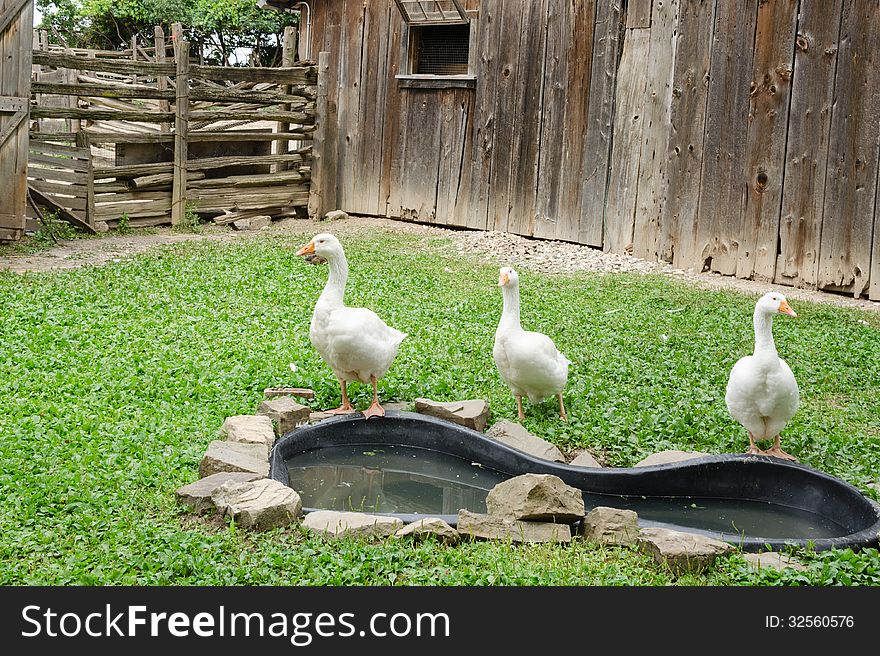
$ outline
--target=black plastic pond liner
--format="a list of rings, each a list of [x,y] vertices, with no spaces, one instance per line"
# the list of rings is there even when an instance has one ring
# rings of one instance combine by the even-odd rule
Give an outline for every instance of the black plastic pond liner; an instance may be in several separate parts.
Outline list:
[[[359,445],[366,448],[386,446],[409,447],[446,454],[474,462],[508,476],[530,473],[554,474],[570,485],[583,490],[587,511],[598,505],[631,509],[640,514],[640,526],[663,526],[698,533],[736,544],[746,551],[756,551],[765,547],[810,546],[817,550],[848,547],[857,548],[877,546],[880,533],[880,506],[860,493],[855,487],[837,478],[805,466],[768,457],[735,454],[703,457],[670,464],[635,468],[585,468],[538,459],[464,427],[421,414],[389,411],[386,417],[366,420],[359,414],[334,418],[293,430],[278,441],[270,455],[270,477],[289,486],[288,466],[298,454],[322,448]],[[704,530],[686,509],[704,502],[735,506],[773,507],[777,513],[818,517],[827,529],[820,537],[805,535],[770,537],[745,534],[741,531]],[[411,521],[430,515],[402,513],[379,513]],[[662,507],[664,522],[645,519]],[[454,526],[457,522],[456,515],[438,515]],[[304,508],[307,513],[318,508]]]

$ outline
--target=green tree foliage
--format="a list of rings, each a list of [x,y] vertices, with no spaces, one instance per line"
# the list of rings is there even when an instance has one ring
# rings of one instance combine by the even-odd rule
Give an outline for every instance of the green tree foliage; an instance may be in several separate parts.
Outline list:
[[[116,50],[128,48],[134,35],[145,47],[152,44],[154,25],[161,25],[169,35],[172,22],[179,22],[183,25],[186,36],[194,43],[203,45],[206,59],[209,63],[244,63],[235,59],[234,52],[241,48],[253,49],[260,63],[270,65],[279,63],[280,53],[278,48],[285,26],[297,24],[297,14],[263,10],[257,7],[256,0],[37,0],[37,6],[44,16],[40,28],[49,30],[55,40],[69,46]]]

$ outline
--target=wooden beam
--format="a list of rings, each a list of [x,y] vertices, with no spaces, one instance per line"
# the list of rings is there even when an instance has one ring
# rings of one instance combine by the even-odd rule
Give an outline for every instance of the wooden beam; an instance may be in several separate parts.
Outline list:
[[[130,75],[136,73],[155,76],[160,75],[175,75],[175,65],[168,63],[162,64],[158,63],[134,61],[121,59],[108,59],[88,58],[74,55],[43,52],[33,52],[33,62],[40,65],[81,70],[115,73]]]
[[[316,129],[314,134],[312,176],[309,195],[308,208],[309,215],[313,220],[321,218],[331,205],[336,203],[335,194],[336,183],[331,178],[332,174],[330,168],[335,166],[335,156],[331,156],[331,152],[335,152],[335,143],[329,143],[327,138],[328,132],[327,127],[329,115],[329,86],[330,52],[324,51],[319,53],[318,66],[316,117]]]
[[[162,27],[157,24],[154,28],[154,41],[155,45],[154,54],[154,59],[156,63],[165,64],[166,60],[165,35]],[[160,93],[174,93],[168,90],[169,81],[167,76],[161,75],[157,77],[157,88]],[[170,111],[170,103],[166,100],[161,100],[159,108],[160,112],[166,112]],[[170,125],[163,122],[160,127],[161,132],[170,132]]]
[[[52,208],[52,209],[60,214],[62,218],[85,231],[94,234],[95,230],[90,224],[77,216],[49,196],[43,193],[29,184],[28,186],[31,194],[34,198],[42,204]]]
[[[45,107],[34,106],[31,110],[32,118],[56,118],[90,120],[96,121],[100,120],[109,121],[114,120],[153,123],[169,123],[175,119],[175,114],[170,112],[113,110],[85,108]]]
[[[243,67],[239,68],[229,67],[192,65],[191,70],[192,77],[210,80],[241,82],[264,82],[284,85],[317,84],[317,67],[306,63],[292,67]]]
[[[32,82],[32,93],[81,96],[90,97],[153,99],[163,99],[167,105],[167,101],[175,99],[175,92],[171,90],[162,90],[145,86],[132,87],[128,85],[87,83],[80,82],[71,84],[38,82]]]
[[[176,46],[176,91],[174,169],[173,187],[171,205],[171,221],[173,226],[182,225],[185,219],[187,191],[188,130],[189,120],[189,49],[190,45],[188,41],[177,41]]]

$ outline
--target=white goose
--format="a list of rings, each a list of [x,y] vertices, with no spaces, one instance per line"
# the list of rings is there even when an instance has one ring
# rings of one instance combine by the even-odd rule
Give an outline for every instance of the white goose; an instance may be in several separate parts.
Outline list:
[[[374,397],[371,405],[363,414],[368,419],[375,416],[384,416],[385,412],[378,400],[377,381],[388,371],[406,334],[390,327],[369,309],[345,307],[343,300],[348,273],[348,265],[342,246],[337,238],[331,234],[323,233],[316,236],[307,244],[297,251],[297,256],[317,256],[328,262],[330,272],[326,285],[315,306],[310,327],[310,341],[340,381],[342,392],[342,405],[331,414],[350,414],[356,412],[347,395],[347,382],[356,380],[373,385]]]
[[[558,398],[560,416],[564,421],[567,417],[563,400],[562,391],[567,383],[569,360],[559,352],[551,339],[542,333],[526,331],[520,325],[520,302],[518,274],[510,267],[500,268],[499,283],[503,299],[503,312],[496,331],[493,352],[494,360],[503,380],[511,389],[516,399],[519,419],[525,419],[521,398],[527,395],[531,403],[538,403],[554,394]]]
[[[789,460],[796,460],[793,456],[786,453],[780,448],[780,434],[785,425],[794,415],[799,405],[799,389],[791,368],[778,356],[772,333],[772,320],[774,314],[785,314],[793,317],[797,316],[783,295],[775,292],[768,292],[757,301],[754,313],[755,348],[753,355],[742,357],[733,367],[727,384],[725,401],[732,417],[745,427],[749,434],[750,446],[748,454],[769,455]],[[756,440],[774,440],[773,447],[763,452],[756,446]]]

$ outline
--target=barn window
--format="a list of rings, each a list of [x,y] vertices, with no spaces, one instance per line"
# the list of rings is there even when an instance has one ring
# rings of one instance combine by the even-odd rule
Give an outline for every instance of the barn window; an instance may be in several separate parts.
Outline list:
[[[403,86],[473,86],[474,78],[471,66],[471,21],[462,4],[465,0],[395,0],[406,25],[407,36],[404,40],[405,47],[399,80]]]

